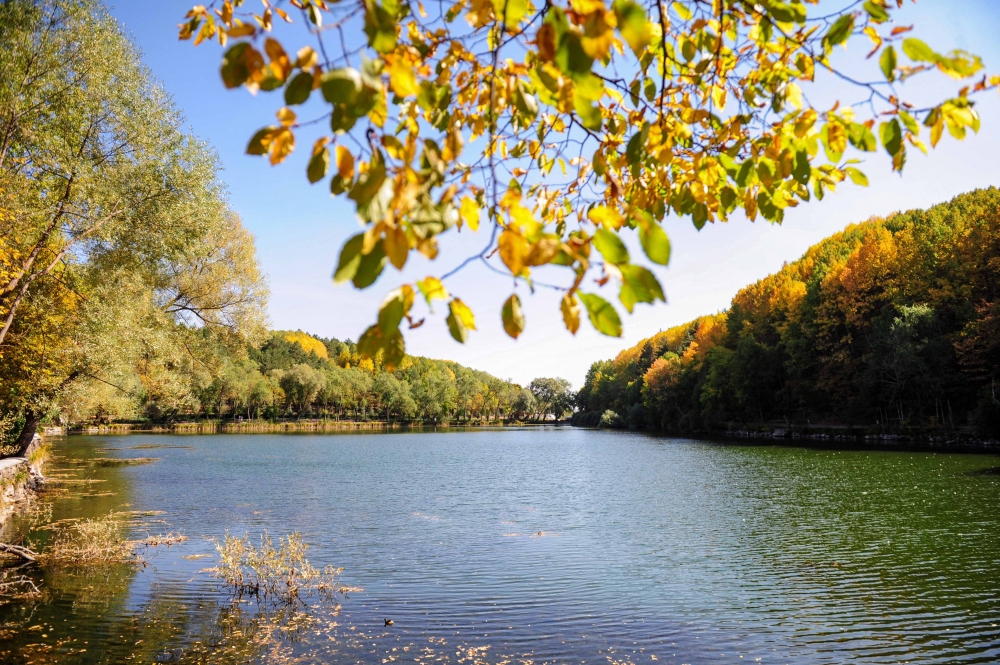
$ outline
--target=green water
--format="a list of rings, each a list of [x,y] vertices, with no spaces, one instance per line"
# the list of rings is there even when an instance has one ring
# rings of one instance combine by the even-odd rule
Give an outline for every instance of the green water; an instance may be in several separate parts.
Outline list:
[[[550,428],[395,434],[72,437],[58,441],[50,473],[63,479],[46,498],[54,519],[105,515],[112,510],[165,511],[137,518],[134,535],[180,532],[189,540],[149,552],[147,566],[38,572],[47,594],[42,599],[0,606],[0,663],[283,662],[558,663],[995,663],[1000,661],[1000,456],[833,450],[709,443],[622,433]],[[205,569],[215,564],[215,537],[266,531],[274,535],[302,532],[313,564],[342,566],[341,583],[360,589],[333,603],[312,597],[291,608],[265,608],[230,596]],[[159,461],[135,466],[99,466],[98,457],[158,457]],[[30,526],[23,520],[6,525],[5,539]],[[40,546],[47,531],[32,536]]]

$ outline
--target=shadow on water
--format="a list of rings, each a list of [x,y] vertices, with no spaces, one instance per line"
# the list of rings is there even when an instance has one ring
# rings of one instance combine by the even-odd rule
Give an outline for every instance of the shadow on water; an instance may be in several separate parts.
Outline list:
[[[983,469],[967,471],[965,475],[972,476],[1000,476],[1000,466],[994,467]]]

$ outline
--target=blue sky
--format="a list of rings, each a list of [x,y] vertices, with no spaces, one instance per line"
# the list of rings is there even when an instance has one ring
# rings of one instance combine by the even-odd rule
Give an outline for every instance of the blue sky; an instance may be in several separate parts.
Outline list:
[[[500,324],[500,306],[511,290],[511,281],[474,264],[449,283],[447,287],[475,310],[479,327],[464,346],[451,339],[443,322],[444,306],[422,328],[406,333],[408,353],[450,359],[524,384],[537,376],[563,376],[579,388],[590,365],[660,330],[724,308],[738,289],[798,258],[808,247],[850,223],[899,210],[929,206],[971,189],[1000,184],[1000,98],[995,91],[977,98],[982,131],[960,143],[946,136],[928,158],[913,149],[903,175],[891,174],[887,155],[869,156],[862,166],[871,181],[869,189],[846,185],[824,200],[789,210],[781,227],[736,216],[727,224],[708,225],[699,233],[688,220],[669,216],[664,225],[674,246],[671,266],[655,268],[667,294],[668,304],[639,305],[631,317],[623,312],[624,337],[604,338],[584,322],[575,338],[565,331],[558,309],[558,295],[542,290],[530,295],[519,287],[528,327],[517,342],[506,336]],[[177,40],[177,23],[194,2],[179,0],[117,0],[111,10],[142,50],[144,61],[172,95],[194,132],[218,149],[232,204],[257,239],[258,256],[271,284],[270,321],[275,329],[300,329],[322,336],[355,339],[374,320],[383,294],[399,283],[445,272],[486,243],[487,235],[465,232],[442,243],[441,256],[432,264],[421,257],[412,258],[402,276],[390,267],[376,285],[362,293],[349,285],[334,286],[330,278],[343,241],[360,229],[350,204],[331,198],[325,185],[309,186],[304,174],[310,140],[303,135],[296,152],[284,165],[271,168],[264,159],[244,155],[246,143],[256,129],[270,123],[281,103],[279,94],[251,96],[244,90],[226,91],[217,74],[222,50],[208,42],[196,48]],[[900,24],[916,24],[915,34],[937,50],[962,48],[982,56],[989,73],[1000,73],[1000,0],[921,0],[897,14]],[[944,98],[959,87],[941,75],[907,88],[919,99]],[[829,79],[819,81],[810,98],[857,100],[858,95]]]

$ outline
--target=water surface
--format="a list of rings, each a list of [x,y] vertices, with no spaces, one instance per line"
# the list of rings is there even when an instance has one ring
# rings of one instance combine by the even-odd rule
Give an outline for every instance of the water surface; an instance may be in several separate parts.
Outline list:
[[[188,541],[155,551],[147,567],[51,572],[45,582],[50,590],[44,601],[0,607],[0,662],[122,663],[126,662],[715,663],[994,663],[1000,660],[1000,460],[998,456],[814,449],[699,442],[626,433],[547,428],[389,434],[76,436],[58,440],[52,474],[99,481],[65,486],[48,497],[55,519],[106,514],[112,510],[165,511],[144,519],[141,532],[183,532]],[[363,589],[341,598],[339,612],[329,603],[309,600],[308,621],[296,613],[277,638],[254,622],[254,603],[232,602],[209,572],[217,537],[266,531],[276,536],[298,530],[309,543],[312,564],[342,566],[342,583]],[[159,457],[151,464],[115,467],[93,464],[96,457]]]

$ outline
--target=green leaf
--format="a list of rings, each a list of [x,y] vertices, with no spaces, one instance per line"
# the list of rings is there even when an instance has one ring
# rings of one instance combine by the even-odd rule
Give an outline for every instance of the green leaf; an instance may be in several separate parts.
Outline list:
[[[502,312],[502,316],[503,326],[508,335],[515,339],[523,332],[525,326],[525,322],[519,297],[515,294],[512,294],[503,305]]]
[[[563,72],[574,79],[585,76],[591,72],[593,61],[584,50],[582,46],[580,36],[574,32],[568,30],[562,34],[557,46],[555,60],[556,66]]]
[[[672,7],[677,14],[682,20],[686,21],[691,20],[693,15],[690,10],[686,5],[681,2],[673,2]]]
[[[527,12],[527,0],[493,0],[494,13],[499,19],[502,15],[507,31],[517,27]]]
[[[471,310],[460,300],[456,298],[449,303],[449,314],[446,320],[452,337],[461,343],[465,342],[468,336],[469,329],[475,329],[474,321]]]
[[[638,58],[651,41],[651,29],[644,10],[641,6],[629,0],[616,0],[613,5],[619,31]]]
[[[296,105],[301,104],[308,100],[312,90],[313,80],[312,74],[307,72],[300,72],[287,84],[284,95],[286,105]]]
[[[799,150],[796,154],[792,175],[796,181],[803,185],[807,185],[811,175],[811,167],[808,154],[805,150]]]
[[[592,325],[600,332],[605,335],[615,337],[620,337],[622,333],[621,321],[617,312],[614,307],[599,295],[580,292],[580,298],[583,302]]]
[[[620,264],[627,263],[629,259],[629,254],[627,249],[617,233],[608,230],[603,228],[598,228],[594,235],[593,242],[594,247],[599,251],[607,262],[614,264]]]
[[[589,130],[596,132],[601,130],[603,121],[599,106],[593,104],[579,93],[579,91],[574,91],[574,110],[579,117],[582,125]]]
[[[326,101],[332,104],[347,105],[353,103],[362,87],[362,78],[360,72],[353,68],[348,67],[332,70],[324,74],[321,80],[321,91]]]
[[[247,146],[246,153],[250,155],[263,155],[267,153],[268,144],[265,140],[276,128],[272,126],[264,128],[254,134]]]
[[[859,123],[852,123],[848,129],[848,136],[850,143],[860,150],[868,152],[874,152],[877,148],[878,142],[874,135],[866,125]]]
[[[359,339],[357,345],[358,352],[365,358],[375,358],[378,353],[382,351],[382,363],[386,371],[393,371],[402,361],[405,355],[405,345],[403,336],[397,327],[384,333],[377,324],[368,328]]]
[[[742,163],[735,179],[737,184],[741,187],[745,187],[749,178],[750,174],[754,172],[754,165],[752,159],[748,159]]]
[[[801,24],[805,22],[806,18],[806,11],[804,6],[798,2],[792,3],[775,0],[771,0],[765,4],[768,13],[777,21],[787,23],[796,22]]]
[[[846,167],[845,171],[848,177],[857,185],[867,187],[869,183],[866,175],[855,167]]]
[[[915,118],[909,113],[905,111],[900,111],[899,116],[908,131],[914,135],[918,135],[920,131],[919,126]]]
[[[364,233],[359,233],[348,240],[344,245],[341,251],[338,264],[333,278],[335,283],[341,283],[354,278],[358,270],[361,260],[361,251],[363,244]]]
[[[221,76],[226,87],[231,89],[241,85],[250,77],[250,71],[245,59],[248,49],[251,49],[250,44],[243,42],[233,45],[224,55],[221,70]]]
[[[880,57],[880,67],[887,81],[892,82],[895,80],[895,72],[897,65],[897,55],[894,47],[891,45],[884,49]]]
[[[623,282],[619,297],[621,301],[628,311],[632,313],[635,304],[639,302],[652,303],[656,300],[666,301],[661,286],[653,273],[641,266],[633,265],[622,265],[620,269],[622,274]]]
[[[325,148],[310,158],[307,168],[307,176],[310,183],[313,184],[321,180],[325,177],[329,166],[330,158],[329,151]]]
[[[652,222],[646,227],[640,229],[639,233],[640,241],[644,251],[649,259],[654,262],[661,265],[668,265],[670,259],[671,247],[668,236],[659,224]]]
[[[403,360],[405,356],[405,342],[402,334],[398,328],[383,336],[382,350],[383,354],[382,362],[385,369],[390,372],[395,370]]]
[[[371,202],[382,186],[386,178],[386,173],[384,164],[381,160],[373,159],[370,168],[363,174],[358,179],[352,188],[348,196],[357,203],[359,207],[366,205]]]
[[[902,48],[907,57],[916,62],[927,62],[936,63],[940,57],[928,46],[921,40],[914,38],[908,38],[904,40]]]
[[[373,325],[366,329],[364,333],[359,338],[357,344],[357,350],[362,357],[369,358],[375,358],[382,345],[382,336],[378,325]]]
[[[369,254],[361,256],[357,270],[352,279],[354,286],[359,289],[366,288],[374,283],[384,270],[386,263],[386,256],[380,242],[375,247]]]
[[[882,143],[888,153],[894,157],[899,153],[902,147],[902,140],[903,138],[901,126],[897,119],[893,118],[891,121],[881,123],[880,128],[880,134]]]
[[[378,315],[378,327],[384,335],[389,335],[392,331],[398,328],[403,318],[406,314],[406,299],[402,289],[397,289],[389,294],[381,306]]]
[[[840,17],[831,27],[822,40],[831,48],[847,40],[851,34],[854,28],[854,15],[849,13]]]
[[[874,22],[881,23],[888,21],[890,17],[888,11],[880,5],[868,0],[862,6]]]
[[[374,0],[365,0],[365,32],[368,37],[369,45],[379,53],[386,54],[395,50],[397,41],[395,17]]]

